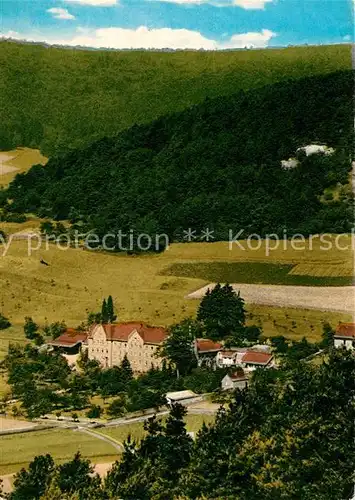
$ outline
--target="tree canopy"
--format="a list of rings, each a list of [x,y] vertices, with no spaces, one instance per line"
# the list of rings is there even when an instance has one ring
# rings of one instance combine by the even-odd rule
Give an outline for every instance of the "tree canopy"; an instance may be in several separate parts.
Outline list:
[[[298,362],[281,368],[255,371],[247,389],[236,390],[229,405],[220,409],[213,424],[203,425],[194,442],[187,433],[184,418],[187,410],[175,404],[165,422],[154,416],[145,421],[145,435],[139,444],[129,437],[124,444],[124,451],[120,460],[114,464],[105,481],[91,475],[91,466],[78,455],[72,461],[54,468],[50,458],[37,457],[27,470],[17,474],[12,500],[35,499],[45,490],[44,498],[67,498],[63,496],[50,496],[51,487],[58,491],[78,494],[76,498],[88,500],[107,499],[140,500],[213,499],[247,500],[258,498],[269,500],[288,500],[301,498],[305,500],[336,500],[350,498],[353,488],[355,464],[355,404],[355,357],[349,351],[332,349],[329,353],[329,358],[319,366],[304,362]],[[27,496],[21,496],[24,490]]]
[[[26,173],[17,175],[3,198],[12,199],[11,204],[1,201],[6,210],[19,213],[35,213],[43,218],[68,219],[75,225],[79,220],[81,231],[94,230],[102,244],[104,235],[114,235],[105,240],[107,248],[138,251],[138,234],[147,233],[153,239],[141,241],[142,248],[159,251],[165,246],[165,238],[155,240],[156,235],[166,234],[171,240],[183,240],[185,231],[192,228],[200,239],[207,227],[212,231],[214,239],[229,239],[229,230],[235,233],[244,228],[243,236],[276,233],[282,236],[285,229],[289,233],[347,232],[352,226],[351,190],[332,200],[324,200],[322,196],[326,188],[348,183],[353,135],[352,101],[353,93],[353,73],[344,71],[295,81],[282,82],[247,92],[243,91],[230,96],[211,99],[184,111],[162,117],[146,125],[135,126],[113,138],[105,138],[83,149],[74,150],[63,156],[52,156],[46,166],[34,166]],[[335,148],[335,154],[299,154],[299,165],[295,168],[283,169],[280,162],[295,155],[298,148],[313,143],[322,143]],[[135,237],[131,246],[130,229]]]

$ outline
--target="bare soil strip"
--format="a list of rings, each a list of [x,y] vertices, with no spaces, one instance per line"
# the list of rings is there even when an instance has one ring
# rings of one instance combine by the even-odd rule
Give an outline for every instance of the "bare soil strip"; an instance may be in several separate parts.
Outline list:
[[[310,309],[314,309],[324,311],[334,311],[348,313],[355,313],[355,287],[351,286],[335,287],[321,287],[270,285],[242,284],[232,284],[233,288],[240,293],[247,303],[283,307]],[[190,293],[187,297],[193,299],[201,299],[206,293],[208,289],[211,289],[216,285],[212,283],[194,292]]]
[[[9,417],[0,417],[0,431],[15,430],[20,429],[24,429],[36,427],[38,425],[35,423],[29,422],[29,421],[13,419]]]

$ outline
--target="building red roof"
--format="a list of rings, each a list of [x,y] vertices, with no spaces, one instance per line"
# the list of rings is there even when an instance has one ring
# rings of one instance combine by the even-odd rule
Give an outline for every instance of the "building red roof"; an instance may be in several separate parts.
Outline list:
[[[46,343],[49,345],[61,347],[72,347],[79,343],[85,342],[87,338],[87,333],[85,332],[78,331],[69,327],[65,332],[55,339],[54,339]]]
[[[335,336],[339,337],[354,338],[355,338],[355,323],[340,323],[337,327],[336,329]]]
[[[237,351],[233,351],[223,350],[222,352],[221,350],[221,355],[224,357],[228,358],[232,358],[236,356],[238,353]]]
[[[153,327],[142,324],[144,323],[132,322],[127,323],[113,324],[103,324],[104,332],[105,330],[107,340],[116,341],[127,341],[129,337],[132,332],[137,331],[145,343],[152,344],[161,344],[165,339],[167,335],[166,330],[162,327]]]
[[[244,380],[248,378],[243,369],[239,369],[234,372],[230,374],[229,375],[232,380]]]
[[[272,354],[262,352],[254,351],[247,351],[244,355],[242,359],[243,364],[244,363],[251,363],[255,364],[266,365],[270,362],[273,357]]]
[[[222,344],[211,341],[213,340],[203,338],[201,339],[196,339],[196,343],[197,351],[200,352],[214,352],[219,351],[223,348]]]

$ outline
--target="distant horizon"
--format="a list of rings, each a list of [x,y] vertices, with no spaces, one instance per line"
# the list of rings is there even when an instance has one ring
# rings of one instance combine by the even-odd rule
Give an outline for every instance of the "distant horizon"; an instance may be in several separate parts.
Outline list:
[[[119,48],[109,47],[97,47],[82,45],[75,45],[55,43],[51,43],[46,41],[22,39],[2,36],[0,36],[0,42],[6,42],[39,46],[46,47],[60,48],[74,50],[103,51],[114,52],[127,51],[138,52],[140,51],[147,52],[228,52],[255,51],[278,50],[293,48],[322,47],[335,46],[347,46],[355,48],[355,42],[349,41],[329,43],[317,43],[311,44],[307,43],[301,44],[275,45],[271,45],[263,47],[256,47],[252,46],[248,47],[224,48],[207,49],[203,48],[172,48],[168,47],[162,48],[148,48],[142,47],[138,48],[126,47]]]
[[[83,46],[91,48],[130,49],[167,49],[220,50],[254,48],[341,44],[354,41],[354,0],[159,0],[37,0],[30,2],[26,0],[4,0],[2,4],[1,37],[65,46]]]

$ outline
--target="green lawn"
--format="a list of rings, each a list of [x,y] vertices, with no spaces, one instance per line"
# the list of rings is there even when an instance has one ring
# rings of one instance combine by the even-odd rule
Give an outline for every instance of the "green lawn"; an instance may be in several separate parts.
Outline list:
[[[127,438],[130,434],[133,440],[140,441],[144,437],[145,433],[142,422],[138,422],[114,427],[110,427],[99,429],[97,431],[114,439],[120,443],[123,443]],[[197,433],[200,429],[204,421],[207,424],[214,422],[216,416],[207,414],[206,415],[200,414],[190,414],[185,416],[186,428],[188,432],[192,432]],[[163,417],[162,420],[165,421],[167,417]]]
[[[86,434],[68,429],[52,429],[4,436],[0,436],[0,476],[18,471],[21,467],[25,467],[37,455],[48,453],[59,463],[72,458],[76,451],[80,451],[83,457],[88,458],[94,463],[107,463],[117,460],[119,456],[113,446],[101,440]],[[125,441],[129,434],[138,441],[144,436],[143,423],[135,423],[109,428],[98,429],[94,432],[109,436],[121,443]],[[187,431],[197,432],[201,427],[203,422],[209,423],[214,421],[214,415],[186,415]]]
[[[0,475],[8,474],[17,471],[22,467],[27,466],[30,461],[37,455],[49,453],[58,462],[62,462],[72,458],[77,451],[80,451],[84,457],[89,458],[95,463],[102,463],[114,461],[118,458],[115,448],[108,443],[90,436],[86,434],[68,429],[56,429],[1,436],[0,439]]]

